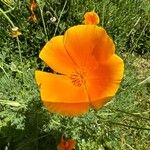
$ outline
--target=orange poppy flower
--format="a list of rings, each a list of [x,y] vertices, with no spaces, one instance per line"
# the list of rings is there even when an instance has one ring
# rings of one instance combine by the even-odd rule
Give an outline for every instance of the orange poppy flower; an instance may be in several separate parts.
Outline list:
[[[44,47],[40,53],[40,58],[57,73],[56,74],[52,73],[44,72],[40,71],[36,71],[35,74],[36,81],[40,88],[41,98],[44,104],[50,112],[55,112],[63,115],[74,116],[79,115],[88,111],[90,107],[97,109],[103,106],[110,98],[114,96],[118,89],[120,83],[123,76],[124,66],[123,60],[115,54],[115,47],[113,42],[104,29],[94,24],[80,25],[74,26],[70,28],[66,31],[64,35],[53,37]]]
[[[61,140],[57,147],[57,150],[71,150],[75,149],[76,141],[74,140],[68,139],[70,140],[65,141],[63,138],[63,136],[62,134]]]

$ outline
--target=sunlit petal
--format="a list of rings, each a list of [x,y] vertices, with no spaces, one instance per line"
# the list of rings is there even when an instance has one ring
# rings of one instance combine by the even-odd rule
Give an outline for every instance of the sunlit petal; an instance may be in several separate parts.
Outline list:
[[[62,103],[48,102],[44,102],[44,104],[49,111],[51,112],[60,114],[66,116],[78,116],[88,111],[89,110],[89,106],[90,106],[88,102],[82,103]]]
[[[36,80],[40,88],[41,95],[41,99],[51,112],[57,112],[62,114],[75,115],[82,113],[88,110],[88,98],[85,92],[84,93],[84,88],[83,86],[79,87],[80,86],[74,86],[69,77],[62,75],[58,75],[50,73],[48,73],[40,71],[36,71],[35,76],[36,76]]]
[[[46,44],[40,53],[40,58],[44,60],[46,64],[56,71],[57,72],[65,74],[69,74],[73,72],[75,69],[76,71],[76,67],[75,65],[67,53],[67,52],[64,46],[63,41],[63,36],[57,36],[53,38],[48,42]]]
[[[103,105],[103,103],[107,102],[109,98],[114,96],[118,89],[122,78],[123,78],[123,74],[124,68],[122,59],[120,59],[117,55],[113,55],[107,63],[102,65],[102,64],[96,69],[91,72],[89,72],[86,82],[87,88],[87,92],[89,93],[91,102],[95,102],[97,106],[98,105]]]
[[[97,35],[96,34],[97,38],[97,43],[96,43],[94,48],[93,51],[92,55],[95,56],[98,61],[102,63],[107,61],[115,52],[115,46],[112,40],[108,35],[104,29],[100,27],[97,27],[96,33]]]
[[[72,59],[78,66],[81,70],[82,69],[89,66],[86,64],[89,62],[92,55],[97,59],[102,62],[104,61],[113,55],[115,50],[115,46],[114,46],[113,42],[107,34],[105,30],[103,28],[95,26],[96,25],[79,25],[77,26],[71,27],[71,28],[67,30],[64,36],[64,43],[66,50],[67,50],[69,55]]]
[[[95,36],[96,34],[96,26],[94,25],[79,25],[70,28],[65,32],[64,39],[64,43],[65,47],[68,52],[69,55],[72,59],[78,66],[79,68],[83,68],[86,64],[86,62],[90,57],[90,55],[92,51],[95,46],[95,42],[97,37]]]

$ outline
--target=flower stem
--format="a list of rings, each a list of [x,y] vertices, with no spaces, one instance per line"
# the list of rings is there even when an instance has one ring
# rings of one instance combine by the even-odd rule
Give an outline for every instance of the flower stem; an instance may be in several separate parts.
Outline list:
[[[15,27],[14,23],[13,23],[7,14],[0,8],[0,11],[3,15],[8,21],[11,25],[13,29],[14,26]],[[22,56],[21,51],[19,38],[17,36],[17,42],[19,53],[20,62],[22,65]]]
[[[45,23],[43,15],[43,5],[42,7],[39,1],[37,1],[39,8],[40,12],[43,25],[46,38],[46,43],[48,40],[48,36]]]
[[[14,23],[13,23],[5,12],[0,8],[0,11],[9,22],[13,28],[14,27],[15,27]]]
[[[43,15],[43,11],[44,10],[40,9],[42,20],[43,25],[45,34],[46,36],[46,43],[48,41],[48,37],[46,27]]]
[[[1,65],[0,67],[8,79],[9,79],[9,77],[5,70]]]
[[[22,55],[21,51],[19,38],[17,36],[17,41],[19,53],[19,56],[21,64],[23,63],[22,59]]]
[[[59,17],[58,20],[57,24],[56,25],[55,32],[54,30],[54,35],[52,36],[55,36],[58,29],[58,26],[63,13],[67,3],[67,0],[66,0],[63,7]]]
[[[128,128],[133,128],[139,130],[139,129],[142,130],[149,130],[150,132],[150,128],[137,126],[129,125],[117,122],[112,121],[104,118],[99,115],[97,116],[100,118],[105,122],[107,122],[111,124],[111,125],[115,125],[122,126]]]

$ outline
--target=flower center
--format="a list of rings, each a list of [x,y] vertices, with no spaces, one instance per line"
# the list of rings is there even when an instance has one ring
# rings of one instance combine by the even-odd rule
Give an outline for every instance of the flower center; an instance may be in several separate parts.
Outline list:
[[[76,86],[80,87],[83,83],[83,76],[79,73],[72,73],[70,77],[71,80],[74,86]]]

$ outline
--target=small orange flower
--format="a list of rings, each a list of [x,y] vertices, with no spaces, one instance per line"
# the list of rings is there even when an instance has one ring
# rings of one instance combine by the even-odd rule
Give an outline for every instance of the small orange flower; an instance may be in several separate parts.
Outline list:
[[[37,7],[37,3],[36,0],[30,0],[31,5],[30,8],[31,12],[32,12],[36,11]]]
[[[70,140],[65,141],[63,138],[63,137],[62,135],[61,140],[57,147],[57,150],[71,150],[75,149],[76,141],[74,140],[68,139]]]
[[[30,8],[31,14],[28,19],[34,22],[38,21],[37,20],[37,16],[36,18],[35,12],[37,8],[37,4],[36,0],[30,0]]]
[[[74,116],[79,115],[88,111],[90,107],[97,109],[101,107],[113,97],[117,91],[120,83],[123,76],[124,66],[123,60],[115,54],[115,46],[111,38],[107,34],[105,30],[101,27],[99,27],[94,24],[79,25],[71,27],[66,31],[64,35],[53,37],[44,47],[40,53],[40,58],[45,61],[46,64],[51,67],[54,71],[60,74],[47,73],[49,72],[36,71],[35,74],[36,81],[40,88],[41,98],[44,104],[50,112],[55,112],[63,115]]]

